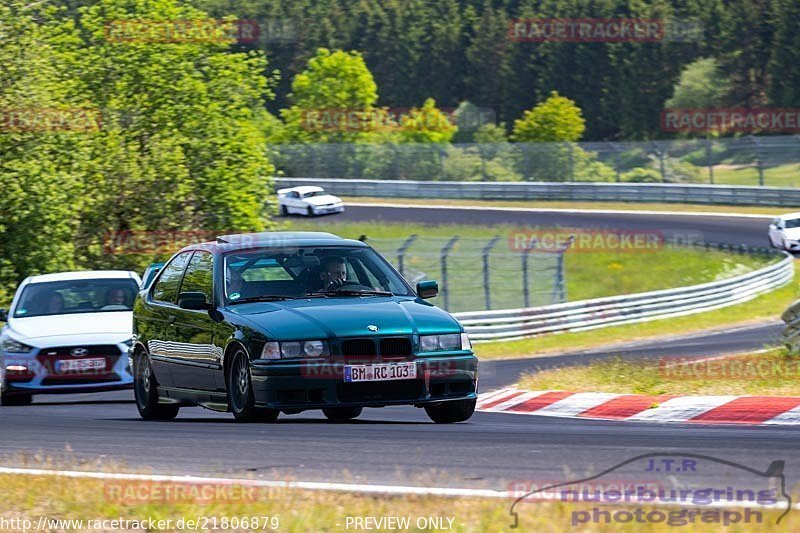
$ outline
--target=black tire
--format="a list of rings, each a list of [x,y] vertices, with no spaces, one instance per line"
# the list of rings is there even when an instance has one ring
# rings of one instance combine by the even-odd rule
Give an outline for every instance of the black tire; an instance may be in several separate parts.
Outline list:
[[[476,404],[476,399],[469,399],[467,400],[461,400],[449,401],[436,405],[425,406],[425,410],[430,419],[436,423],[452,423],[461,422],[469,419],[473,415]]]
[[[142,418],[146,420],[172,420],[178,415],[180,406],[176,404],[160,404],[158,395],[157,382],[148,357],[141,353],[134,361],[134,394],[137,408]]]
[[[362,407],[340,407],[338,408],[325,408],[322,410],[325,416],[331,421],[335,421],[337,422],[350,420],[358,417],[362,412]]]
[[[288,211],[285,205],[281,205],[280,208],[280,215],[284,217],[288,216]]]
[[[255,396],[253,390],[249,358],[243,350],[239,349],[233,355],[227,377],[229,407],[237,422],[255,422],[259,421],[270,422],[274,421],[278,418],[280,411],[255,407]]]
[[[33,395],[29,394],[10,394],[4,393],[0,395],[0,406],[22,406],[31,405],[33,402]]]
[[[309,217],[313,217],[314,215],[314,211],[312,207],[310,205],[307,209],[307,214]]]

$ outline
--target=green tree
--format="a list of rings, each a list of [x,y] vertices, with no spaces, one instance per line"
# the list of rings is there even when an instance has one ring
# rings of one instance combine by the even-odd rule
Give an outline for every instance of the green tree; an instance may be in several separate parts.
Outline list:
[[[307,62],[307,68],[293,79],[290,97],[293,106],[280,112],[287,127],[280,138],[272,139],[276,141],[305,142],[356,142],[369,140],[374,133],[382,127],[383,115],[375,106],[378,99],[377,86],[360,53],[356,52],[334,51],[322,48]]]
[[[149,257],[107,258],[100,244],[107,232],[125,230],[205,230],[248,231],[268,228],[270,177],[273,170],[264,151],[266,140],[258,120],[263,120],[265,99],[271,97],[270,82],[262,74],[267,66],[263,52],[231,53],[227,42],[172,42],[118,41],[105,35],[108,21],[135,20],[207,20],[206,13],[171,0],[102,0],[80,10],[79,27],[84,38],[81,54],[69,65],[81,87],[109,118],[95,139],[92,165],[85,179],[94,191],[82,212],[79,261],[88,266],[106,265],[113,259],[120,266],[141,266]]]
[[[512,140],[523,142],[542,142],[565,141],[573,142],[579,140],[585,129],[585,121],[582,115],[580,108],[576,106],[575,102],[553,91],[548,99],[525,112],[523,117],[514,122]]]
[[[673,95],[664,105],[668,108],[703,108],[719,106],[723,104],[730,91],[730,83],[719,67],[715,59],[711,58],[703,58],[695,61],[686,66],[681,74],[680,80],[675,86]]]
[[[399,126],[399,138],[404,142],[439,143],[449,143],[457,129],[449,120],[447,116],[437,108],[433,99],[429,98],[424,103],[422,107],[412,109],[409,114],[402,117]]]
[[[91,103],[75,91],[62,63],[69,58],[67,51],[77,42],[72,22],[61,20],[59,11],[48,6],[26,6],[27,2],[13,0],[0,5],[0,145],[0,251],[0,303],[7,303],[17,284],[27,275],[74,268],[72,237],[77,228],[85,191],[82,182],[91,154],[90,140],[98,122],[76,121],[82,108],[97,118]],[[57,120],[57,116],[65,117],[66,121]]]

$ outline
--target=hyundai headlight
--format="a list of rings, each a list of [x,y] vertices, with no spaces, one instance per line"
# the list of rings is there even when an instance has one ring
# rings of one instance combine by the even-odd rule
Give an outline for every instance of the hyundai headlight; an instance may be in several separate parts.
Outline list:
[[[305,341],[297,341],[267,342],[262,350],[261,359],[287,359],[303,357],[317,357],[330,355],[327,342],[322,340],[307,340]]]
[[[424,352],[447,351],[466,349],[469,349],[469,345],[465,348],[463,342],[465,334],[455,333],[457,334],[431,335],[426,335],[420,336],[420,351]]]
[[[6,352],[13,353],[26,353],[31,351],[34,349],[32,347],[18,341],[8,336],[0,337],[0,349]]]

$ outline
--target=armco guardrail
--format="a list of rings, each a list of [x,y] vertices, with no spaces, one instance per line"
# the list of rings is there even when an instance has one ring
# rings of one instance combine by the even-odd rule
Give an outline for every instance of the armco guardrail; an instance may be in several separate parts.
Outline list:
[[[724,280],[679,288],[588,300],[570,302],[531,308],[455,313],[473,340],[507,340],[547,333],[584,330],[678,316],[707,311],[747,301],[759,295],[784,285],[792,279],[794,274],[794,258],[787,253],[781,252],[783,257],[780,261],[755,271]],[[795,312],[800,315],[800,304]]]
[[[747,186],[731,186],[637,183],[553,182],[490,182],[367,180],[292,178],[275,178],[277,187],[291,187],[301,185],[319,185],[335,195],[357,197],[447,199],[607,201],[750,205],[793,206],[800,205],[800,189]]]

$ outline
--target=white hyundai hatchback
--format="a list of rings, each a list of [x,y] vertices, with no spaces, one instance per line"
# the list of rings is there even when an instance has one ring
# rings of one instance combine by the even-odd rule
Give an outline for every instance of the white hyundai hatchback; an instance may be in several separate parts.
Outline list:
[[[103,271],[65,272],[27,277],[18,288],[9,310],[0,310],[0,320],[7,322],[0,332],[0,405],[22,405],[31,403],[33,395],[47,393],[89,392],[130,388],[133,380],[129,366],[127,350],[132,342],[132,304],[142,283],[135,271]]]

